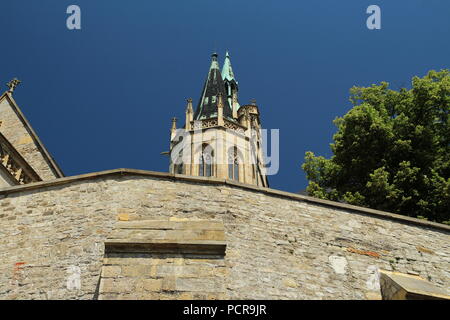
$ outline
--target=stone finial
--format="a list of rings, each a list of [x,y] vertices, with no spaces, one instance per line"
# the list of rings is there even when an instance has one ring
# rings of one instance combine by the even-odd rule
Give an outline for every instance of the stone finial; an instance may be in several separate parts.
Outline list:
[[[252,105],[256,105],[256,99],[252,98],[254,99],[251,99],[251,103]]]
[[[178,118],[174,117],[172,119],[172,128],[170,129],[175,130],[176,130],[176,127],[177,119]]]
[[[177,129],[176,125],[177,121],[177,118],[175,117],[172,118],[172,123],[170,131],[171,133],[171,141],[173,140],[176,134]]]
[[[192,98],[188,98],[187,100],[186,117],[185,129],[187,130],[191,130],[192,128],[191,122],[193,121],[193,113],[194,113],[192,105]]]
[[[16,78],[15,78],[6,84],[9,88],[8,92],[13,93],[15,89],[21,82],[21,81]]]
[[[187,107],[186,111],[189,112],[193,112],[192,101],[193,101],[192,98],[188,98],[187,101]]]

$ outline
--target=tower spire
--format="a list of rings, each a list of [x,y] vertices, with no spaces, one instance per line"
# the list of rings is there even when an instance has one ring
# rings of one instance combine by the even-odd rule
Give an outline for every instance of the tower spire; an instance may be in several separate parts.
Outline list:
[[[234,74],[232,69],[230,56],[228,51],[226,51],[226,54],[223,68],[222,69],[222,74],[221,74],[224,81],[230,81],[230,82],[234,80],[236,83],[237,85],[237,82],[234,77]]]
[[[218,103],[218,98],[220,92],[224,98],[226,97],[225,86],[224,82],[222,78],[220,69],[217,57],[218,57],[218,54],[214,52],[211,56],[211,63],[206,81],[205,82],[200,100],[194,115],[194,120],[199,120],[217,117]],[[223,116],[228,118],[232,118],[232,110],[229,103],[227,99],[224,99],[223,106]]]
[[[231,65],[231,61],[230,56],[227,50],[224,63],[221,74],[224,81],[226,92],[226,99],[232,110],[233,118],[237,118],[237,111],[240,107],[238,100],[238,82],[236,81],[234,73]]]
[[[169,169],[171,173],[181,173],[187,175],[213,177],[221,179],[230,179],[264,187],[268,187],[267,179],[263,162],[262,136],[259,132],[260,127],[259,112],[256,102],[240,106],[237,99],[238,87],[231,65],[230,53],[226,52],[224,65],[221,71],[215,51],[211,56],[210,65],[198,105],[194,112],[191,98],[187,99],[187,104],[185,108],[185,124],[184,128],[177,129],[176,119],[172,119],[172,124],[170,144],[170,160]],[[182,159],[181,165],[177,159]]]

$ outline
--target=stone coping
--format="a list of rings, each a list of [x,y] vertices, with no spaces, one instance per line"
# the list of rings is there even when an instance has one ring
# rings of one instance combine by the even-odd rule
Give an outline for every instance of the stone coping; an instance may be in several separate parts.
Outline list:
[[[421,277],[397,272],[391,272],[384,270],[380,270],[380,277],[388,287],[390,286],[393,288],[386,288],[385,293],[387,299],[434,299],[441,299],[450,300],[450,297],[447,292],[422,278]]]
[[[281,197],[299,201],[333,208],[340,209],[385,219],[392,220],[402,223],[432,228],[448,232],[450,231],[450,226],[438,223],[373,209],[346,204],[302,195],[253,185],[246,184],[230,180],[211,177],[199,177],[143,170],[119,168],[121,169],[116,169],[54,179],[17,186],[13,186],[0,189],[0,199],[8,196],[8,195],[27,191],[68,184],[79,181],[92,180],[99,178],[110,178],[128,176],[150,177],[176,181],[183,181],[204,184],[225,185],[263,193],[268,195]]]

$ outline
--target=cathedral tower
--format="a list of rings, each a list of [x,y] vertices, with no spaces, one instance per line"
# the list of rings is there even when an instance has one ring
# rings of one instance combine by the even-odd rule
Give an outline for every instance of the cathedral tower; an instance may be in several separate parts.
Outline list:
[[[198,176],[213,177],[238,181],[244,183],[268,187],[268,182],[264,166],[261,135],[261,126],[258,107],[254,100],[251,104],[240,106],[238,99],[238,84],[232,69],[230,56],[227,51],[222,71],[220,69],[216,53],[212,54],[211,63],[206,80],[204,84],[200,99],[194,112],[191,98],[187,100],[185,126],[177,130],[175,117],[172,120],[170,150],[170,173]]]

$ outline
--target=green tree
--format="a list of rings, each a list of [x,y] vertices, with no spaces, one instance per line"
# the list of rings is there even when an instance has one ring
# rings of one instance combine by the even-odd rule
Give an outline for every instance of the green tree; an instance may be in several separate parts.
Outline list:
[[[311,196],[363,206],[450,224],[450,70],[443,70],[439,72],[431,71],[423,78],[413,77],[411,89],[390,90],[386,82],[368,87],[354,87],[350,89],[350,101],[353,107],[347,114],[333,121],[338,130],[334,135],[331,147],[333,154],[330,160],[307,151],[302,168],[306,172],[309,183],[307,190]]]

